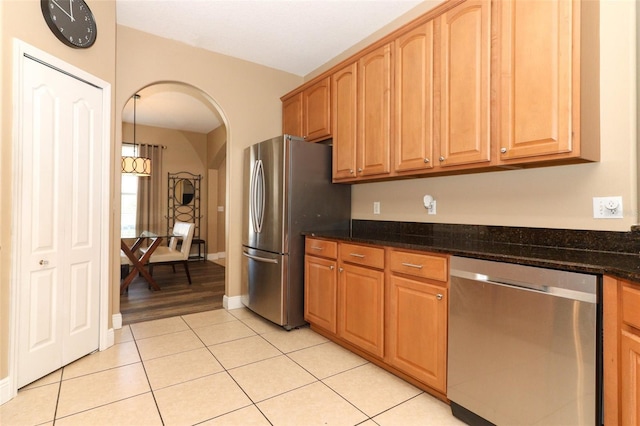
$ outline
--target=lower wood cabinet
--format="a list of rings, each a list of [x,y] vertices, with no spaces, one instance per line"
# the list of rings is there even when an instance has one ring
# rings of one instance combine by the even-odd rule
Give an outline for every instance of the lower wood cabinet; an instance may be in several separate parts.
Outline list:
[[[622,329],[620,341],[620,365],[621,389],[620,396],[622,419],[622,425],[638,425],[640,421],[640,404],[638,400],[640,396],[640,332],[629,332]]]
[[[336,334],[337,328],[337,242],[308,238],[305,241],[305,254],[304,297],[304,314],[305,320],[330,332]]]
[[[388,254],[387,291],[387,304],[386,359],[389,364],[441,392],[446,394],[447,346],[448,303],[448,257],[444,256],[393,249],[387,249]]]
[[[442,255],[310,238],[307,238],[305,264],[305,318],[315,330],[383,367],[445,400],[446,380],[448,297],[448,256]]]
[[[447,293],[446,288],[399,276],[391,275],[389,281],[387,332],[387,360],[389,364],[442,392],[446,392]]]
[[[313,256],[306,256],[305,261],[305,295],[304,310],[305,320],[323,328],[333,333],[338,332],[336,327],[337,321],[336,311],[337,307],[337,262],[334,260],[321,258]]]
[[[348,341],[358,347],[376,356],[382,358],[384,354],[384,273],[379,270],[348,264],[341,262],[339,272],[338,325],[338,336]]]
[[[603,286],[603,336],[604,340],[603,357],[603,369],[604,425],[613,425],[634,426],[640,424],[640,283],[625,281],[605,276]]]

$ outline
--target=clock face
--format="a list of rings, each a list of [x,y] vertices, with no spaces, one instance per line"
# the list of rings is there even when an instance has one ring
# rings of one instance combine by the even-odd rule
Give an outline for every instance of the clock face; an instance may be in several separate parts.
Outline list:
[[[41,7],[44,18],[52,32],[55,34],[58,39],[68,46],[76,48],[87,48],[93,45],[97,36],[97,28],[95,20],[91,11],[84,0],[41,0]]]

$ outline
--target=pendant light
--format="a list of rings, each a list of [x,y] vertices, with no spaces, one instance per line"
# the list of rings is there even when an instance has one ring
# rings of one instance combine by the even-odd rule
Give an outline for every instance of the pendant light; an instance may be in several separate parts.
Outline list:
[[[134,103],[133,133],[133,156],[122,156],[122,162],[121,167],[123,173],[131,174],[139,176],[151,176],[151,162],[150,158],[142,157],[138,156],[138,148],[136,142],[136,103],[140,96],[137,92],[133,97]]]

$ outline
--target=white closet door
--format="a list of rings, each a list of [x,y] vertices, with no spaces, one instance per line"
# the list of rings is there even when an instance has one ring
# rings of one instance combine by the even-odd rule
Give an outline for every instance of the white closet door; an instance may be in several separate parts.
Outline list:
[[[99,345],[99,329],[100,239],[100,197],[101,179],[100,170],[102,138],[102,90],[28,58],[24,58],[24,72],[22,94],[22,155],[19,175],[22,191],[18,196],[20,203],[20,288],[18,336],[18,387],[25,385],[97,349]]]

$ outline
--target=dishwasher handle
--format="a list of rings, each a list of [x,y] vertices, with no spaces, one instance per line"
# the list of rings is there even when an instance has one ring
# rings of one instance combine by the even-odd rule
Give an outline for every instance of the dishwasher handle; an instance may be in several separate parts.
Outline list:
[[[517,287],[540,292],[545,293],[549,293],[549,286],[543,285],[537,285],[530,283],[519,282],[511,281],[500,278],[495,278],[482,274],[465,271],[453,270],[452,269],[450,273],[452,277],[459,277],[475,281],[484,282],[496,285],[503,285],[513,287]]]
[[[555,297],[559,297],[596,304],[597,302],[597,294],[593,292],[576,290],[550,285],[541,285],[525,282],[505,279],[501,277],[497,277],[463,270],[451,269],[450,274],[453,283],[456,277],[466,280],[495,285],[528,291],[532,291]]]

